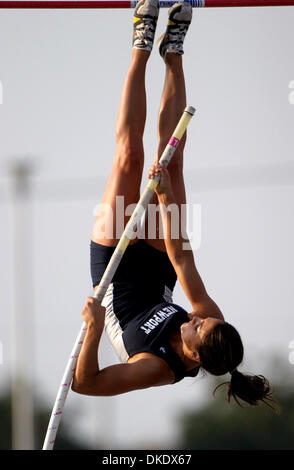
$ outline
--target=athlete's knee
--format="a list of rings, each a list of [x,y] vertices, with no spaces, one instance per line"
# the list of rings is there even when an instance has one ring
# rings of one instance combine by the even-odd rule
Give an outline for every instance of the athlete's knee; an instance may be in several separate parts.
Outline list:
[[[172,157],[168,165],[168,169],[170,174],[181,176],[183,173],[183,150],[182,148],[178,148]],[[158,161],[163,153],[166,146],[166,143],[163,147],[159,146],[158,148],[157,157],[156,157]]]
[[[172,158],[170,161],[168,168],[171,169],[176,172],[177,171],[182,171],[183,167],[183,156],[185,144],[185,135],[178,144],[178,145],[177,149]],[[161,137],[158,146],[157,154],[158,158],[159,159],[163,153],[167,145],[170,141],[170,135],[165,137]]]
[[[127,173],[134,172],[142,172],[144,164],[144,155],[143,146],[141,142],[135,139],[126,138],[119,141],[117,144],[115,159],[116,164],[118,165],[119,169]]]
[[[118,170],[122,172],[130,175],[133,174],[137,176],[140,176],[143,170],[143,163],[138,155],[133,152],[129,153],[121,152],[120,153],[116,155],[115,163],[116,163]]]
[[[183,153],[179,151],[177,151],[173,156],[168,166],[168,169],[170,173],[176,175],[181,176],[183,172]]]

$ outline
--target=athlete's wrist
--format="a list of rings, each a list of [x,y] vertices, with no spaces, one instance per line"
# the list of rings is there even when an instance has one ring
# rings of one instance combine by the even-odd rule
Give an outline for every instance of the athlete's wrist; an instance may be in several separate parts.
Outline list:
[[[167,206],[174,203],[175,202],[175,198],[173,193],[171,189],[169,190],[168,190],[163,193],[158,194],[158,199],[159,203],[164,205]]]

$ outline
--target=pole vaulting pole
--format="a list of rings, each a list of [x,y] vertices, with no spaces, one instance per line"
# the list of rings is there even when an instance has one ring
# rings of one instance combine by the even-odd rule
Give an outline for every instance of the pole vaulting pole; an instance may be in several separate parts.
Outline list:
[[[94,297],[101,303],[108,287],[111,282],[116,271],[133,235],[137,225],[140,221],[154,192],[160,180],[160,176],[158,176],[148,182],[144,191],[141,196],[133,213],[127,224],[118,244],[115,249],[101,280],[99,284],[95,290]],[[83,322],[66,367],[57,395],[49,423],[45,439],[43,446],[43,450],[53,450],[55,439],[58,429],[69,388],[71,384],[78,356],[86,333],[87,327],[85,322]],[[161,157],[158,163],[163,167],[167,167],[181,139],[184,134],[191,119],[195,112],[195,110],[192,106],[186,107],[180,120]]]
[[[0,8],[41,9],[76,9],[109,9],[130,8],[134,8],[138,0],[123,0],[119,1],[115,0],[49,0],[0,0]],[[231,7],[250,7],[283,6],[294,6],[294,0],[188,0],[193,8]],[[176,0],[160,0],[160,8],[167,8],[176,3]]]

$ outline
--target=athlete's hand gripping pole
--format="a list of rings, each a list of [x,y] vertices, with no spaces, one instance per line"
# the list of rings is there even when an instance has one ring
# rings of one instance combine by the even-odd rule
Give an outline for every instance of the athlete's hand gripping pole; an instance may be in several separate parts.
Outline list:
[[[135,228],[140,221],[154,192],[160,180],[160,174],[148,182],[132,215],[127,224],[118,244],[115,249],[101,280],[94,293],[94,297],[101,303],[108,287],[111,282],[126,249],[133,235]],[[62,414],[69,388],[70,388],[78,356],[86,333],[87,327],[84,321],[73,348],[64,373],[57,395],[52,412],[43,446],[43,450],[53,450],[55,439],[61,419]],[[195,112],[194,107],[186,107],[180,120],[159,161],[159,165],[166,167],[170,161],[181,139],[184,134],[191,119]]]

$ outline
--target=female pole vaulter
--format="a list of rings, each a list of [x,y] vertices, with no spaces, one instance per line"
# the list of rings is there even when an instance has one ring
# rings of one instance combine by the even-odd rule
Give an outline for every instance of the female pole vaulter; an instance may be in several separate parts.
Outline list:
[[[160,204],[161,216],[165,234],[163,238],[136,238],[130,243],[101,304],[93,297],[88,298],[82,313],[87,329],[74,374],[72,389],[78,393],[95,396],[112,396],[140,389],[177,383],[186,377],[195,377],[201,368],[212,375],[219,376],[230,373],[232,378],[227,383],[228,401],[232,396],[240,405],[239,398],[253,406],[263,402],[271,406],[271,390],[268,382],[262,375],[243,375],[237,368],[243,360],[243,345],[239,334],[233,326],[226,322],[220,309],[208,294],[195,265],[192,249],[183,249],[183,243],[188,241],[179,234],[179,238],[172,237],[172,222],[170,212],[166,209],[172,205],[177,205],[180,216],[186,201],[183,174],[184,135],[167,169],[159,168],[157,163],[186,105],[185,82],[182,63],[183,42],[192,18],[192,8],[188,3],[182,2],[170,7],[167,30],[158,41],[159,52],[165,62],[166,72],[158,120],[158,149],[154,164],[149,171],[149,179],[161,173],[161,181],[157,187],[154,201]],[[145,70],[152,49],[159,10],[158,0],[141,0],[135,7],[132,61],[126,77],[118,112],[116,134],[116,151],[111,172],[94,225],[91,243],[91,274],[94,287],[98,285],[119,240],[116,214],[119,209],[117,196],[123,196],[125,207],[138,202],[144,160],[143,137],[146,115]],[[98,362],[98,347],[104,327],[121,362],[101,369]],[[172,293],[177,277],[194,310],[189,313],[172,301]],[[103,224],[112,228],[115,235],[110,238],[101,228]],[[129,219],[125,216],[124,224]]]

